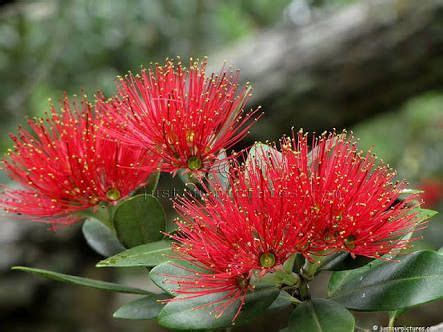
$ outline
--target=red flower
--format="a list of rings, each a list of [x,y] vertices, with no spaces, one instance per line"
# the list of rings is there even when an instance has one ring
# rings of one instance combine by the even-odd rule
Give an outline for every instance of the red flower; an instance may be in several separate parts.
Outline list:
[[[414,229],[417,223],[413,202],[417,197],[412,195],[402,202],[398,200],[405,183],[392,183],[396,174],[386,166],[378,162],[372,154],[363,155],[352,136],[328,134],[312,139],[312,149],[309,153],[308,136],[300,132],[295,138],[282,140],[282,152],[265,148],[255,150],[255,158],[241,166],[235,165],[229,174],[230,191],[224,191],[221,183],[211,184],[215,190],[204,195],[201,203],[188,196],[179,200],[176,208],[182,217],[177,235],[170,236],[178,242],[175,248],[181,258],[196,267],[194,273],[186,277],[170,278],[179,286],[177,293],[182,295],[178,300],[212,294],[221,294],[215,303],[217,315],[222,314],[235,303],[239,303],[237,316],[243,306],[247,292],[253,289],[251,278],[257,270],[264,274],[278,269],[292,253],[300,253],[310,260],[310,255],[325,255],[345,250],[355,255],[379,257],[396,249],[404,248],[408,243],[402,237]]]
[[[345,133],[339,134],[324,134],[319,138],[312,138],[312,152],[308,152],[308,136],[300,131],[291,141],[287,139],[283,140],[283,154],[288,166],[290,174],[289,178],[292,183],[290,195],[298,200],[299,217],[311,225],[309,246],[316,250],[321,249],[339,251],[347,251],[355,255],[362,255],[370,257],[379,257],[390,252],[391,250],[404,248],[409,243],[401,238],[413,230],[417,223],[413,209],[417,207],[412,201],[417,199],[417,195],[412,195],[403,201],[399,202],[400,191],[406,186],[404,182],[393,183],[396,174],[369,152],[365,154],[358,149],[355,139]]]
[[[439,179],[423,179],[419,187],[421,189],[424,191],[423,196],[424,206],[427,207],[435,207],[443,198],[443,180]]]
[[[139,75],[130,75],[120,79],[117,96],[107,101],[101,98],[97,107],[108,115],[110,135],[129,144],[146,148],[162,157],[162,171],[173,172],[182,169],[196,173],[206,172],[220,151],[231,147],[246,135],[252,124],[249,120],[254,112],[245,113],[243,109],[250,94],[250,87],[246,86],[239,91],[238,72],[227,72],[223,68],[219,75],[212,74],[208,77],[205,73],[206,62],[191,61],[190,68],[183,67],[181,63],[168,60],[164,66],[158,65],[148,70],[143,69]]]
[[[94,115],[88,102],[84,99],[79,106],[76,101],[72,105],[66,97],[62,109],[59,113],[52,107],[49,119],[28,120],[31,131],[19,128],[19,136],[10,135],[15,144],[14,149],[10,150],[9,157],[3,161],[4,167],[11,178],[20,184],[24,189],[4,188],[0,200],[0,204],[6,211],[32,218],[33,220],[47,222],[54,224],[65,224],[77,221],[80,217],[72,213],[84,210],[104,202],[112,204],[128,195],[138,187],[144,184],[151,171],[156,167],[155,160],[147,160],[145,152],[139,149],[131,148],[102,138],[100,134],[102,121]],[[143,170],[130,168],[142,162],[144,166]]]
[[[293,201],[287,199],[284,193],[288,189],[285,184],[290,184],[285,178],[287,173],[285,168],[273,154],[263,161],[242,166],[234,165],[229,178],[231,192],[226,192],[221,184],[212,184],[214,191],[203,196],[203,203],[196,201],[189,196],[179,199],[175,207],[182,217],[182,221],[178,221],[179,229],[178,235],[172,236],[179,244],[174,248],[182,259],[207,272],[196,270],[192,276],[177,278],[176,282],[179,286],[177,293],[183,295],[185,299],[210,294],[220,293],[221,298],[217,300],[215,313],[219,315],[223,314],[234,303],[240,303],[237,312],[237,316],[243,305],[247,291],[254,289],[249,283],[254,271],[258,271],[262,274],[279,269],[292,253],[296,252],[305,253],[307,237],[302,234],[307,234],[307,225],[294,219],[295,206]],[[269,168],[266,172],[261,171],[263,167]]]

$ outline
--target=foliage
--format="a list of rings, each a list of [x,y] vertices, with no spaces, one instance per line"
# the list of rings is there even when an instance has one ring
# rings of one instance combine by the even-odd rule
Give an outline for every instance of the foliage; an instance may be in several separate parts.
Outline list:
[[[151,270],[149,274],[150,279],[162,290],[162,294],[152,294],[140,289],[37,269],[18,267],[14,268],[49,278],[82,286],[118,292],[126,292],[144,295],[118,309],[114,314],[115,318],[135,320],[156,319],[161,326],[176,330],[215,329],[225,327],[248,324],[258,316],[292,309],[285,331],[354,331],[355,320],[350,310],[391,312],[403,310],[419,304],[437,300],[443,297],[443,286],[441,282],[443,275],[443,256],[438,252],[427,250],[414,252],[394,260],[354,257],[345,252],[318,258],[318,262],[298,263],[296,255],[291,256],[277,272],[268,274],[265,279],[257,274],[256,289],[248,294],[244,300],[228,297],[226,293],[214,293],[190,298],[180,292],[180,283],[197,274],[207,273],[197,266],[184,262],[170,251],[172,243],[169,239],[150,243],[150,236],[143,238],[144,243],[123,251],[123,245],[117,245],[119,235],[103,234],[103,228],[96,225],[97,219],[85,222],[84,233],[92,247],[102,253],[115,253],[116,249],[121,252],[98,263],[97,267],[145,267]],[[143,214],[153,208],[149,196],[139,195],[128,199],[118,205],[132,204],[123,214],[128,221],[141,220],[147,215],[148,228],[130,227],[128,238],[139,238],[138,233],[160,234],[164,224],[152,221],[164,218],[161,214]],[[307,283],[313,276],[327,270],[337,271],[330,276],[328,298],[312,298],[298,296],[305,294],[300,279]],[[258,165],[262,172],[267,172],[266,163],[270,155],[277,156],[270,147],[255,146],[249,162]],[[428,210],[418,211],[421,222],[435,214]],[[407,190],[404,197],[415,194],[414,190]],[[218,307],[226,303],[223,312],[218,312]],[[286,283],[289,293],[280,289]],[[114,213],[114,218],[120,218],[118,213]],[[293,279],[294,272],[298,279]],[[284,157],[278,155],[279,160]]]
[[[417,250],[419,246],[393,252],[388,256],[374,258],[343,251],[311,257],[312,261],[299,254],[294,254],[281,264],[277,271],[265,272],[255,269],[242,304],[241,297],[230,301],[226,293],[208,294],[191,298],[180,292],[180,283],[199,273],[208,273],[200,266],[184,262],[175,249],[180,235],[169,229],[171,218],[167,218],[161,201],[154,197],[160,172],[152,174],[148,185],[106,210],[106,218],[97,211],[87,216],[82,228],[83,234],[90,247],[105,258],[97,263],[97,267],[128,268],[141,268],[148,279],[158,286],[156,294],[143,289],[26,267],[13,268],[50,279],[108,291],[140,295],[114,312],[114,318],[136,320],[155,320],[164,327],[180,330],[231,328],[233,323],[240,327],[251,324],[260,316],[271,317],[275,314],[290,313],[284,331],[353,331],[355,327],[354,311],[380,311],[389,313],[391,326],[399,314],[415,306],[442,298],[442,250]],[[237,40],[274,22],[290,2],[286,0],[270,1],[148,1],[136,0],[129,6],[121,2],[79,0],[66,2],[66,7],[51,1],[32,4],[17,15],[6,15],[0,25],[0,72],[4,83],[0,92],[0,121],[8,129],[10,119],[24,114],[43,115],[47,96],[60,96],[62,90],[71,93],[81,86],[90,95],[98,86],[109,95],[114,89],[114,76],[129,69],[136,70],[139,64],[162,59],[166,55],[206,55],[207,50],[217,50],[227,43]],[[355,128],[363,150],[375,145],[374,150],[388,162],[398,166],[400,176],[412,180],[412,187],[422,187],[423,179],[434,180],[442,177],[441,118],[442,96],[437,94],[429,94],[409,102],[400,113],[383,115]],[[209,180],[222,186],[224,192],[233,192],[226,174],[231,171],[227,151],[222,150],[207,174]],[[257,144],[251,148],[246,164],[252,166],[263,161],[263,174],[266,175],[266,160],[271,154],[279,163],[281,157],[269,145]],[[329,279],[328,296],[323,298],[310,298],[309,287],[314,277],[327,275],[328,271],[334,271]],[[199,198],[198,182],[187,173],[179,173],[188,187]],[[435,215],[435,211],[418,208],[414,210],[422,223]],[[318,1],[306,1],[315,6],[342,5],[353,0]],[[433,248],[441,242],[441,232],[434,232],[433,243],[425,243],[426,248]],[[405,241],[419,236],[411,232],[404,237]],[[226,310],[220,312],[216,304],[226,304]],[[433,222],[430,229],[441,228],[441,224]],[[419,193],[411,190],[403,198]]]

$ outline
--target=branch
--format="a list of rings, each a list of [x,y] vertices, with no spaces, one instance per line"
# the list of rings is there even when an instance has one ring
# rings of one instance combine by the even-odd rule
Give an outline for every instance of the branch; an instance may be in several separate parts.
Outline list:
[[[288,128],[292,125],[317,130],[335,127],[349,126],[375,114],[396,108],[409,98],[428,90],[441,88],[443,84],[443,0],[378,0],[360,2],[301,28],[293,26],[277,27],[248,39],[214,57],[224,59],[241,69],[242,77],[252,82],[255,89],[251,104],[262,104],[268,120],[265,126],[257,126],[255,132],[260,137],[278,137],[282,128]],[[213,63],[221,63],[216,58]]]

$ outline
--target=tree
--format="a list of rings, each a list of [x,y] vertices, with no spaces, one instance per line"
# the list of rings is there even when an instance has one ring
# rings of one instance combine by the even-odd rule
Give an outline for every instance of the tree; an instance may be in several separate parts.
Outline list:
[[[334,127],[346,127],[378,113],[394,109],[411,97],[425,91],[440,88],[443,83],[443,0],[416,1],[412,0],[361,1],[302,27],[292,26],[279,26],[242,41],[218,55],[218,59],[226,59],[241,70],[243,78],[252,82],[255,89],[251,102],[263,105],[267,116],[275,129],[256,127],[256,133],[261,137],[276,137],[278,130],[291,125],[319,130]],[[217,64],[221,61],[211,57],[211,63]]]

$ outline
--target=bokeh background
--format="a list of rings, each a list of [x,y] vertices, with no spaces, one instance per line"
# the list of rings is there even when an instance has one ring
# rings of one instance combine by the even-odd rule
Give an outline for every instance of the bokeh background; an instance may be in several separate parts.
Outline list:
[[[43,115],[48,109],[48,97],[57,100],[65,93],[93,95],[99,89],[108,94],[114,92],[114,76],[153,62],[162,62],[167,57],[208,57],[211,69],[219,69],[225,60],[241,70],[243,80],[251,82],[255,88],[249,107],[262,105],[265,115],[253,129],[243,146],[258,140],[275,139],[295,127],[320,132],[333,128],[353,130],[358,137],[362,148],[371,148],[384,160],[399,170],[399,177],[408,179],[412,187],[425,189],[425,206],[438,210],[443,208],[443,2],[436,0],[378,0],[368,1],[346,0],[131,0],[46,0],[36,1],[2,0],[0,4],[0,150],[3,154],[11,144],[7,136],[28,116]],[[13,265],[28,265],[106,280],[115,280],[144,287],[147,282],[147,272],[137,269],[125,272],[93,268],[100,257],[87,247],[78,225],[51,233],[44,225],[11,221],[4,216],[0,222],[0,331],[89,331],[162,331],[152,322],[116,321],[111,318],[113,310],[131,298],[42,280],[9,269]],[[398,325],[426,326],[443,321],[441,302],[417,308],[399,318]],[[443,246],[443,219],[437,215],[416,246],[436,249]],[[380,314],[359,314],[358,329],[370,329],[374,323],[387,326],[387,316]],[[263,321],[259,330],[270,331],[276,328],[275,319]],[[313,293],[322,294],[321,279]],[[9,181],[1,175],[3,184]]]

